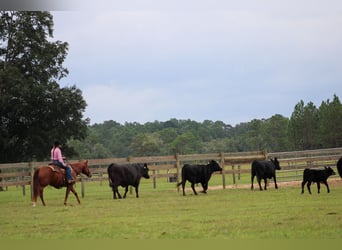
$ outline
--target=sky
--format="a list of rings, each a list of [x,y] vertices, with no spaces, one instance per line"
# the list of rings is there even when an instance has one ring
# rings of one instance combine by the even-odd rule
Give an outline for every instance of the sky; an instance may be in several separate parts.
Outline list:
[[[276,114],[290,117],[296,104],[302,99],[305,103],[312,101],[318,108],[322,101],[332,100],[334,93],[342,99],[342,1],[296,0],[277,1],[273,0],[242,0],[238,1],[222,0],[175,0],[169,1],[135,0],[115,1],[100,0],[87,4],[78,4],[76,8],[51,12],[54,18],[54,39],[69,43],[69,50],[64,65],[69,71],[69,75],[60,82],[62,87],[76,85],[82,92],[87,105],[84,117],[90,119],[90,124],[113,120],[120,123],[131,122],[144,123],[158,121],[166,121],[172,118],[181,119],[189,119],[201,122],[205,120],[220,121],[233,125],[257,119],[266,119]]]

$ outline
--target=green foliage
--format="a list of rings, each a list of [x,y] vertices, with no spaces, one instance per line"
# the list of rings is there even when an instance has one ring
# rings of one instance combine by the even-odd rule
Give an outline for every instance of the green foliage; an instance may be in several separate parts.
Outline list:
[[[183,154],[246,151],[257,150],[287,148],[287,139],[286,134],[288,123],[288,119],[280,115],[275,115],[269,119],[263,120],[254,120],[249,123],[242,123],[234,127],[230,126],[220,121],[215,122],[207,120],[201,123],[191,120],[178,120],[174,119],[164,122],[155,121],[144,124],[134,123],[127,123],[123,125],[113,121],[107,121],[102,124],[96,124],[88,128],[89,134],[82,144],[83,146],[78,151],[80,158],[97,158],[92,145],[101,144],[104,148],[104,154],[110,157],[144,156],[159,155],[170,155],[178,153]],[[74,148],[78,148],[76,141],[69,141]],[[278,137],[269,139],[271,133]]]
[[[296,150],[301,150],[323,148],[342,147],[342,107],[341,103],[335,94],[332,103],[328,98],[327,102],[323,101],[318,109],[315,106],[311,101],[306,106],[302,100],[296,105],[291,117],[289,124],[289,138],[291,149]]]
[[[332,101],[328,100],[322,103],[319,109],[318,116],[318,128],[319,134],[318,132],[317,140],[325,147],[340,147],[342,144],[342,105],[338,97],[335,94]]]
[[[198,122],[191,120],[178,120],[174,118],[164,122],[156,121],[143,124],[131,123],[120,124],[114,121],[107,121],[102,124],[96,124],[88,128],[89,135],[82,143],[83,147],[77,150],[81,158],[97,158],[101,154],[92,147],[100,144],[103,150],[102,158],[113,157],[164,155],[171,155],[177,153],[183,154],[250,151],[265,150],[272,152],[337,147],[342,147],[342,127],[338,125],[342,123],[342,106],[337,96],[334,95],[333,101],[322,102],[318,110],[312,102],[306,104],[302,101],[296,104],[290,119],[278,114],[266,119],[253,119],[252,121],[238,124],[234,127],[221,121],[215,121],[206,120],[202,122]],[[72,142],[73,148],[79,148]]]
[[[54,139],[59,139],[62,143],[72,138],[77,139],[83,139],[86,135],[88,120],[82,119],[86,104],[82,96],[82,92],[74,86],[60,88],[57,81],[66,76],[69,72],[62,65],[67,55],[68,43],[59,41],[52,42],[53,30],[53,22],[52,15],[48,12],[8,12],[0,11],[0,112],[1,116],[0,125],[0,146],[1,162],[9,162],[28,161],[33,159],[42,160],[49,156],[49,151]],[[75,152],[70,148],[65,147],[65,151],[70,155]]]

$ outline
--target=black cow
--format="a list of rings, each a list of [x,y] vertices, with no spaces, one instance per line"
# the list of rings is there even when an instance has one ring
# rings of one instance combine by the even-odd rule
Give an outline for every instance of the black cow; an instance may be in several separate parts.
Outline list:
[[[332,175],[335,175],[335,173],[331,167],[324,167],[324,169],[312,169],[306,168],[303,173],[302,192],[301,192],[303,195],[304,191],[304,187],[307,182],[307,188],[309,193],[311,194],[310,186],[312,182],[316,182],[317,183],[318,193],[320,193],[320,183],[326,184],[328,194],[330,191],[327,181],[328,177]]]
[[[251,169],[251,189],[253,190],[254,186],[253,185],[254,177],[256,176],[261,191],[263,190],[261,186],[261,180],[263,179],[265,184],[264,189],[267,190],[266,183],[267,185],[267,178],[269,179],[273,178],[274,180],[276,190],[278,187],[276,181],[276,170],[280,170],[279,160],[278,162],[277,158],[274,158],[274,161],[272,158],[270,161],[266,160],[255,160],[252,162]]]
[[[197,193],[194,187],[196,183],[201,183],[203,189],[202,193],[206,193],[206,192],[208,188],[208,181],[210,180],[211,176],[214,171],[222,171],[222,169],[216,161],[212,160],[206,165],[193,165],[185,164],[182,169],[182,181],[176,185],[178,186],[182,185],[183,192],[183,196],[185,196],[185,184],[187,180],[191,183],[191,187],[195,195],[197,195]]]
[[[107,170],[109,179],[109,186],[111,186],[113,191],[113,198],[117,200],[116,193],[120,199],[122,198],[118,190],[118,186],[125,187],[125,192],[123,198],[125,198],[128,191],[128,185],[135,187],[136,197],[139,197],[138,193],[138,189],[141,177],[148,179],[149,177],[147,164],[132,164],[120,165],[113,163],[109,165]]]
[[[342,178],[342,157],[338,160],[337,165],[337,169],[340,177]]]

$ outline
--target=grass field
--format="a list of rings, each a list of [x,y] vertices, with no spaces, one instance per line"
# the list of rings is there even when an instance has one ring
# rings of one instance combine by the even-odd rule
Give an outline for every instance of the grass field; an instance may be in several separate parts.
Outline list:
[[[86,183],[86,196],[81,199],[81,205],[77,204],[75,197],[71,194],[68,200],[68,206],[63,205],[65,189],[58,190],[50,187],[45,189],[45,200],[48,206],[42,207],[40,200],[37,207],[32,207],[29,195],[23,196],[21,188],[9,187],[8,191],[0,192],[0,220],[1,230],[0,239],[342,239],[342,180],[336,179],[329,182],[331,189],[331,194],[326,192],[325,186],[321,186],[321,194],[317,194],[316,184],[312,188],[313,194],[309,195],[306,190],[304,195],[300,195],[300,188],[298,184],[291,186],[280,185],[279,189],[275,190],[272,182],[267,191],[251,190],[247,188],[210,189],[207,195],[201,193],[197,196],[192,195],[192,191],[187,189],[187,196],[183,197],[176,189],[174,183],[158,182],[157,189],[152,189],[152,180],[142,180],[140,187],[140,198],[136,199],[134,192],[124,200],[113,200],[111,190],[106,181],[101,185],[97,182]],[[209,184],[219,183],[217,175]],[[76,188],[80,196],[81,186],[78,182]]]

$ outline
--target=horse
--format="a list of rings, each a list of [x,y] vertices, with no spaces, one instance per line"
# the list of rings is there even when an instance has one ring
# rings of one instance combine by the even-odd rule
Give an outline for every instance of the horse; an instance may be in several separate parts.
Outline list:
[[[65,179],[65,171],[57,170],[55,168],[52,164],[48,166],[41,166],[36,169],[33,176],[33,191],[32,204],[35,208],[36,204],[38,195],[41,199],[43,205],[46,206],[43,196],[43,191],[45,187],[49,185],[59,189],[66,186],[66,193],[64,201],[64,205],[67,205],[67,199],[70,191],[75,195],[79,204],[80,204],[80,200],[77,193],[74,188],[74,183],[68,183]],[[84,161],[69,164],[72,169],[72,173],[73,179],[76,179],[76,176],[82,173],[91,178],[91,173],[88,167],[88,160]],[[57,169],[60,167],[56,167]]]

